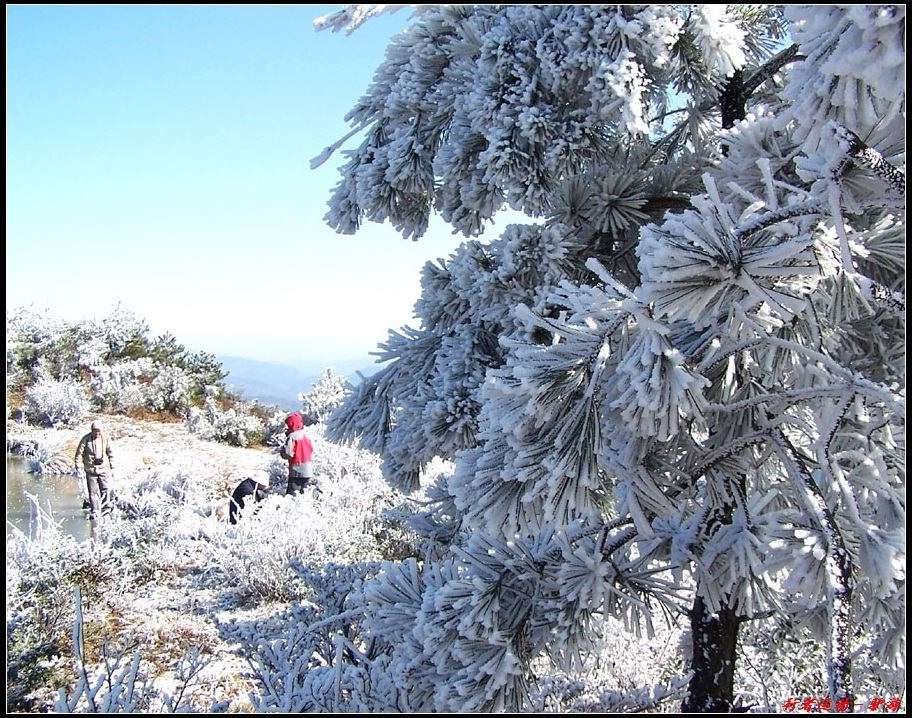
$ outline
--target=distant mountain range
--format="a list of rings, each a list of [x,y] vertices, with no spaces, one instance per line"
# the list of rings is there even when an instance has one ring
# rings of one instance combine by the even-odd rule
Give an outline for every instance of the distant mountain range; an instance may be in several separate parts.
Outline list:
[[[369,376],[381,368],[368,357],[348,360],[319,362],[302,362],[295,365],[255,360],[238,356],[216,355],[228,375],[224,381],[228,388],[248,399],[275,405],[283,409],[293,410],[299,407],[298,394],[311,388],[324,368],[331,368],[354,383],[359,382],[356,372]]]

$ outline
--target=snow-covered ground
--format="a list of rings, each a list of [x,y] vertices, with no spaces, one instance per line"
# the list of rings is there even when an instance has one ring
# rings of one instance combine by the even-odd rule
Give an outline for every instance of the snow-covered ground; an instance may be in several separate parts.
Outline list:
[[[75,681],[71,631],[75,617],[73,587],[81,587],[87,664],[91,668],[100,662],[102,643],[138,650],[144,671],[164,695],[179,690],[173,667],[190,651],[199,650],[208,663],[181,700],[201,710],[250,710],[255,682],[244,654],[264,641],[286,633],[295,625],[310,623],[327,613],[327,600],[311,601],[325,565],[366,567],[381,560],[393,536],[374,525],[384,506],[392,506],[397,499],[380,477],[378,460],[369,453],[325,442],[320,425],[312,428],[315,470],[323,493],[284,498],[283,461],[267,449],[239,448],[198,439],[181,423],[157,423],[105,415],[103,419],[114,448],[114,490],[138,509],[140,518],[129,518],[117,511],[101,523],[94,541],[83,543],[49,525],[33,540],[15,531],[8,544],[7,615],[15,637],[7,644],[22,673],[45,670],[32,681],[39,684],[22,703],[34,710],[53,705],[55,684]],[[37,451],[45,468],[69,469],[76,445],[92,417],[73,429],[45,429],[12,422],[7,423],[8,449]],[[265,502],[233,528],[225,521],[230,490],[246,477],[273,484]],[[41,666],[23,651],[52,645]]]
[[[271,450],[234,447],[197,438],[182,423],[164,424],[104,415],[114,449],[115,490],[138,511],[132,519],[117,511],[101,523],[94,540],[81,542],[49,523],[32,539],[14,530],[7,547],[8,690],[12,709],[32,711],[61,708],[58,690],[64,687],[74,708],[86,710],[86,697],[78,694],[80,667],[72,637],[77,615],[74,588],[79,587],[83,617],[81,628],[88,684],[103,685],[95,697],[99,707],[157,712],[171,709],[240,712],[259,710],[401,710],[383,676],[383,654],[361,664],[374,643],[362,623],[361,588],[380,571],[382,562],[423,557],[421,540],[388,517],[417,505],[394,491],[381,479],[379,458],[372,453],[326,441],[321,424],[311,428],[321,493],[284,497],[284,463]],[[616,618],[591,624],[592,651],[584,664],[565,674],[542,658],[536,660],[530,705],[545,711],[604,710],[662,712],[674,709],[686,684],[687,631],[656,621],[656,634],[637,637]],[[751,623],[744,630],[744,659],[738,663],[737,684],[755,707],[773,709],[784,696],[818,691],[823,647],[811,640],[785,643],[767,628]],[[34,451],[43,470],[71,468],[74,446],[88,425],[70,429],[43,429],[8,421],[8,449]],[[232,528],[225,519],[229,490],[246,477],[271,482],[269,497]],[[104,654],[124,657],[112,671],[114,686],[137,686],[131,703],[122,696],[106,706],[112,694],[105,686]],[[435,460],[426,481],[452,467]],[[141,657],[135,681],[129,670],[132,655]],[[194,655],[205,665],[195,673]]]
[[[182,422],[168,423],[138,420],[116,415],[92,415],[73,428],[45,428],[11,421],[7,423],[8,443],[42,445],[53,454],[67,461],[67,466],[72,466],[75,449],[81,437],[88,432],[92,419],[101,419],[112,442],[114,470],[114,489],[124,490],[147,481],[152,477],[169,473],[191,473],[199,488],[215,499],[229,496],[232,488],[246,477],[268,482],[270,464],[275,458],[276,454],[261,448],[241,448],[199,439],[190,433]]]
[[[114,486],[120,497],[133,503],[141,516],[130,519],[117,511],[100,526],[93,541],[81,542],[49,524],[33,540],[15,530],[7,548],[7,618],[13,639],[7,642],[16,678],[8,683],[19,710],[61,709],[57,692],[63,686],[71,696],[81,677],[71,637],[76,618],[74,586],[80,586],[86,664],[90,686],[103,679],[103,651],[124,657],[114,673],[116,684],[151,687],[145,698],[118,707],[164,712],[175,699],[184,709],[238,712],[300,707],[326,710],[383,705],[382,695],[352,696],[340,704],[331,690],[319,695],[329,668],[338,662],[336,637],[349,629],[334,619],[355,613],[349,625],[357,627],[359,591],[385,560],[401,560],[420,551],[414,536],[383,518],[384,512],[411,503],[380,479],[379,459],[373,453],[325,441],[321,424],[311,428],[321,493],[284,498],[283,463],[270,450],[234,447],[197,438],[181,423],[167,424],[103,415],[114,449]],[[679,629],[660,629],[655,637],[638,639],[612,620],[598,630],[605,648],[586,670],[586,682],[541,665],[542,684],[532,699],[544,711],[604,706],[629,707],[629,690],[642,685],[636,706],[650,706],[661,694],[652,695],[656,683],[680,688]],[[70,469],[76,444],[92,417],[73,429],[45,429],[12,422],[7,423],[8,448],[38,455],[38,469]],[[230,490],[245,477],[272,482],[267,500],[233,528],[224,520]],[[197,651],[205,663],[184,692],[179,670]],[[122,674],[134,652],[142,658],[136,682]],[[430,479],[450,466],[436,460],[428,469]],[[324,622],[330,631],[309,636],[309,628]],[[111,694],[103,685],[95,700],[102,706]],[[73,701],[81,711],[87,708],[84,694]],[[318,691],[313,701],[303,694]]]

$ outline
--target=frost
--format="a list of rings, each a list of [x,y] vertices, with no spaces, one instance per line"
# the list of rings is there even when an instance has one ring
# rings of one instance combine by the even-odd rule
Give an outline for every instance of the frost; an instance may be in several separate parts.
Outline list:
[[[582,664],[599,652],[583,640],[606,615],[648,635],[662,616],[699,608],[681,654],[691,672],[681,710],[729,710],[772,704],[799,684],[817,696],[799,665],[827,672],[832,697],[851,693],[860,642],[890,681],[904,672],[904,467],[904,9],[896,7],[661,6],[429,8],[393,42],[371,85],[346,119],[368,131],[343,168],[326,220],[340,232],[354,232],[362,221],[391,221],[405,237],[421,236],[432,210],[465,236],[475,237],[504,204],[530,217],[496,238],[466,241],[447,259],[424,267],[416,326],[394,331],[378,353],[385,368],[359,386],[329,419],[329,434],[379,452],[388,481],[432,499],[406,523],[424,536],[425,561],[386,564],[365,593],[371,635],[396,635],[392,652],[367,666],[354,659],[345,686],[390,670],[398,704],[414,710],[528,709],[523,693],[547,665]],[[671,675],[649,677],[657,692],[602,690],[575,676],[548,684],[541,707],[644,710],[685,685]],[[721,630],[737,649],[732,664],[708,629],[730,614],[747,620]],[[453,472],[422,487],[422,472],[436,456],[453,461]],[[718,695],[718,686],[737,672],[739,695]],[[801,644],[793,658],[781,647],[787,638]],[[768,621],[775,641],[750,624]],[[864,639],[848,630],[864,621]]]
[[[745,64],[746,60],[744,49],[744,32],[727,13],[725,7],[720,5],[700,5],[696,7],[692,17],[696,39],[702,53],[704,62],[711,73],[717,73],[724,77],[728,77]]]
[[[26,416],[32,421],[46,426],[71,425],[82,419],[90,409],[89,399],[83,387],[72,380],[56,380],[46,377],[40,379],[26,390]]]
[[[299,395],[299,399],[302,403],[303,414],[315,421],[327,418],[330,413],[341,404],[352,390],[351,385],[331,368],[327,368],[321,374],[310,390]]]

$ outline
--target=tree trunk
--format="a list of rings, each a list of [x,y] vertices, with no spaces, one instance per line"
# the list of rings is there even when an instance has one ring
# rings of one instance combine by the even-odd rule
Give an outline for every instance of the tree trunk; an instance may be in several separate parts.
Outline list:
[[[721,601],[718,612],[710,612],[702,597],[697,595],[689,614],[692,644],[691,669],[693,674],[689,684],[688,696],[680,708],[686,712],[731,712],[734,701],[734,677],[737,653],[737,643],[740,620],[735,611],[725,600]],[[734,507],[734,498],[729,498],[708,518],[705,535],[712,535],[718,526],[731,523]],[[730,481],[730,491],[745,497],[747,476],[737,475]]]
[[[691,661],[692,677],[689,684],[689,694],[681,706],[682,712],[731,712],[734,702],[734,677],[736,662],[738,633],[740,621],[733,608],[723,602],[718,613],[709,613],[702,598],[698,596],[689,613],[693,651]],[[746,102],[756,89],[784,65],[798,58],[797,45],[792,45],[772,59],[748,79],[741,70],[737,70],[726,80],[721,89],[719,101],[723,128],[732,128],[736,121],[746,118]],[[723,509],[721,523],[731,522],[731,504]],[[740,490],[744,496],[746,478],[741,476],[738,483]],[[723,148],[723,154],[727,154],[727,148]],[[843,656],[838,652],[833,655]]]
[[[852,596],[853,586],[852,563],[843,544],[836,547],[830,547],[827,559],[827,567],[834,585],[831,601],[829,658],[828,673],[828,689],[834,703],[840,701],[854,702],[851,681]]]
[[[732,128],[736,121],[746,119],[746,103],[748,98],[744,90],[745,79],[743,71],[740,69],[735,71],[726,81],[721,92],[720,104],[722,128]]]
[[[734,698],[734,678],[738,630],[740,622],[733,609],[724,604],[718,613],[709,613],[701,596],[697,597],[689,613],[693,651],[691,662],[692,677],[689,684],[689,694],[681,706],[682,712],[728,712],[732,709]]]

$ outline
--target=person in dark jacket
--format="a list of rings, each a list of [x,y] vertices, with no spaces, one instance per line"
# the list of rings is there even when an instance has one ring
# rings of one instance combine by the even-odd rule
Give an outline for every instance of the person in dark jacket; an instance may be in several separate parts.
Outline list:
[[[281,451],[283,457],[288,460],[288,482],[286,495],[301,493],[313,480],[312,457],[313,451],[312,443],[305,433],[303,416],[296,412],[286,418],[286,441]]]
[[[253,479],[248,478],[244,480],[233,490],[229,505],[229,523],[233,525],[237,524],[241,511],[245,506],[247,501],[258,502],[262,500],[265,496],[267,487],[259,483]]]

